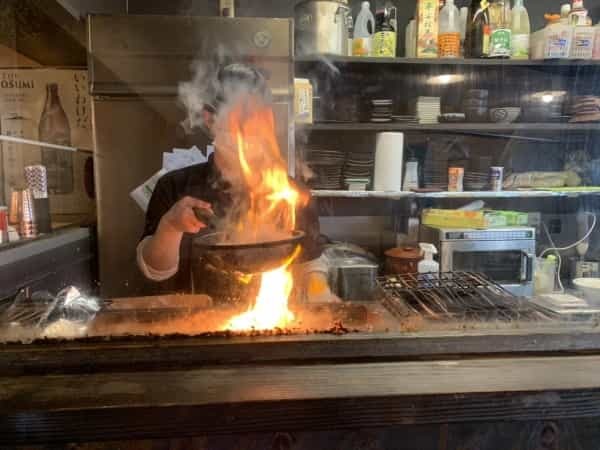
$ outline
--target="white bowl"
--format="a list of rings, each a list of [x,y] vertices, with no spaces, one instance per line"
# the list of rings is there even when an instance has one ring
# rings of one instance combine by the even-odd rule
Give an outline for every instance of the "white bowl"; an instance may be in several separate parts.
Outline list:
[[[600,278],[579,278],[572,280],[575,287],[583,292],[584,297],[588,302],[590,304],[600,305]]]

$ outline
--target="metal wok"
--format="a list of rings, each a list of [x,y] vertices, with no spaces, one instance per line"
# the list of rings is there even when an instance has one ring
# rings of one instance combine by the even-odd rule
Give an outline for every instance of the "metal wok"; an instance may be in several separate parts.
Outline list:
[[[287,259],[291,257],[305,235],[303,231],[293,231],[285,238],[271,241],[237,244],[223,242],[224,234],[220,232],[215,232],[196,237],[194,241],[195,250],[200,252],[201,257],[208,263],[221,270],[230,271],[237,271],[250,274],[263,272],[275,269],[281,266]]]

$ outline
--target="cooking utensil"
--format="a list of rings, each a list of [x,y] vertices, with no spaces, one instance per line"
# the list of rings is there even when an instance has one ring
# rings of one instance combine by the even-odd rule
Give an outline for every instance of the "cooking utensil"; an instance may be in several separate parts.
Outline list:
[[[208,229],[212,230],[216,229],[217,218],[213,212],[207,209],[199,208],[192,208],[198,220],[207,226]]]
[[[406,246],[405,247],[393,248],[385,252],[386,260],[385,269],[387,274],[399,274],[418,273],[418,264],[423,258],[422,252],[418,248]]]
[[[386,295],[384,305],[393,313],[407,312],[434,319],[447,319],[452,318],[486,320],[505,320],[530,319],[547,320],[553,316],[552,311],[534,304],[527,298],[514,296],[497,283],[481,274],[468,272],[447,272],[438,274],[407,274],[382,277],[378,281]]]
[[[291,257],[305,235],[304,232],[296,230],[290,233],[286,237],[276,240],[247,243],[233,243],[227,242],[225,232],[216,232],[203,235],[194,239],[194,246],[210,264],[227,271],[237,271],[245,273],[258,273],[276,269],[282,265],[287,259]]]
[[[329,54],[346,56],[348,52],[348,35],[347,20],[349,12],[347,2],[339,1],[308,0],[298,3],[295,7],[295,48],[296,56],[303,56],[319,54]]]

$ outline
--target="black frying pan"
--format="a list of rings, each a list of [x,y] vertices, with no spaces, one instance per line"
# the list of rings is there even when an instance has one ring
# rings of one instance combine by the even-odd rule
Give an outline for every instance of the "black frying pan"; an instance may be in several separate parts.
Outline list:
[[[201,252],[202,256],[209,263],[220,269],[228,271],[237,271],[247,273],[260,273],[278,268],[292,255],[306,234],[301,231],[293,231],[285,238],[276,240],[252,243],[237,244],[223,243],[224,237],[223,232],[214,232],[196,237],[193,245]]]

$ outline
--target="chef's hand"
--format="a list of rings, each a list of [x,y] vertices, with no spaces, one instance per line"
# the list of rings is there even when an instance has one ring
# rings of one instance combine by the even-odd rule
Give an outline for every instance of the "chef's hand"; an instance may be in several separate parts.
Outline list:
[[[192,197],[186,196],[173,205],[169,211],[162,217],[159,227],[163,231],[167,231],[183,233],[190,233],[194,234],[207,227],[207,225],[200,221],[195,214],[194,209],[195,208],[208,210],[212,215],[211,205],[203,201]]]

